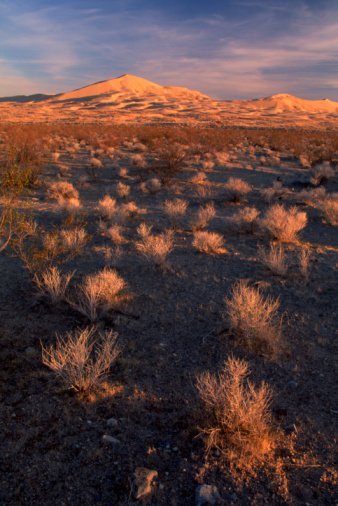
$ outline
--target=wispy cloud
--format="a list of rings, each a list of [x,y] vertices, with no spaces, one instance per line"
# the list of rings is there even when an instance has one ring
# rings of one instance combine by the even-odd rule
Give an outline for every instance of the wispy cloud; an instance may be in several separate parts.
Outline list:
[[[192,15],[171,19],[161,10],[161,2],[156,3],[158,7],[138,9],[132,0],[128,1],[128,11],[126,2],[108,3],[110,8],[104,8],[104,2],[99,2],[96,8],[72,7],[67,3],[55,3],[53,7],[34,8],[34,0],[27,0],[23,11],[17,0],[5,1],[0,7],[0,73],[0,95],[6,94],[9,88],[18,92],[31,92],[33,84],[38,86],[34,91],[55,92],[76,87],[123,73],[134,73],[164,84],[188,86],[220,98],[240,98],[265,95],[277,92],[287,92],[315,98],[327,95],[338,100],[338,6],[326,6],[320,12],[311,10],[308,4],[299,0],[294,5],[288,0],[281,2],[271,0],[266,2],[243,0],[236,2],[236,11],[222,10],[215,12],[211,8],[207,16]],[[251,7],[250,15],[243,15],[247,7]]]

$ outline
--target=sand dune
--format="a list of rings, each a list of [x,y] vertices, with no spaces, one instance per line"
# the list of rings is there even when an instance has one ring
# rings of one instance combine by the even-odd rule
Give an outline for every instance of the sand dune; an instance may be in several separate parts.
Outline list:
[[[34,95],[26,100],[0,99],[0,121],[113,121],[117,123],[132,122],[156,124],[219,125],[262,126],[296,126],[322,128],[338,127],[338,103],[327,99],[319,100],[307,100],[287,94],[276,94],[269,97],[247,100],[216,100],[200,92],[181,87],[171,86],[163,86],[140,77],[126,74],[119,77],[99,82],[71,91],[52,96],[48,96],[44,99],[34,100]]]

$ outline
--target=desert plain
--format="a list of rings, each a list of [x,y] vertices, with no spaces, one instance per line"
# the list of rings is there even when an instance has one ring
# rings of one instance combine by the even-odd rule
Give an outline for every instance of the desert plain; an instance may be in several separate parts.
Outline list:
[[[0,503],[6,505],[191,505],[336,504],[335,436],[337,409],[335,364],[337,308],[338,220],[338,103],[326,100],[309,101],[283,94],[247,101],[219,101],[186,88],[164,87],[138,77],[127,75],[54,96],[12,97],[0,101],[0,181],[1,185],[0,254],[1,365],[0,372]]]

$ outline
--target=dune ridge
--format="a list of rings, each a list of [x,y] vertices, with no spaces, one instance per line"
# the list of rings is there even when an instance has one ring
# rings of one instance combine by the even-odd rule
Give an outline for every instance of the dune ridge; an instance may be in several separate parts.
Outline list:
[[[216,100],[200,92],[177,86],[164,86],[128,73],[118,77],[98,82],[70,91],[51,96],[36,95],[37,99],[32,96],[18,100],[14,97],[0,99],[0,120],[8,121],[101,121],[121,123],[128,122],[136,122],[154,124],[176,124],[222,126],[230,125],[247,126],[296,126],[322,128],[336,128],[338,124],[338,103],[328,99],[316,100],[303,99],[284,93],[275,94],[271,96],[247,100]]]

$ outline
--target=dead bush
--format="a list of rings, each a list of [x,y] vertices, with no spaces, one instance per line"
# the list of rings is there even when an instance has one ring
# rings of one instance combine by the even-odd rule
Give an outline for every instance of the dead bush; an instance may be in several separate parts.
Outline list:
[[[281,199],[283,198],[291,192],[288,188],[283,187],[283,183],[280,181],[275,181],[272,186],[273,187],[267,188],[265,188],[261,190],[261,196],[262,194],[264,200],[268,203],[270,203],[274,200]]]
[[[116,186],[116,190],[118,194],[121,198],[125,198],[129,195],[130,191],[130,186],[127,185],[121,182],[118,182]]]
[[[244,281],[239,281],[232,287],[231,297],[225,299],[227,311],[227,315],[230,325],[230,329],[240,341],[252,351],[261,351],[265,353],[273,355],[278,352],[281,340],[282,332],[282,319],[278,315],[278,310],[280,305],[278,299],[274,300],[270,297],[264,297],[260,290],[256,288],[248,286]]]
[[[123,236],[123,228],[121,225],[117,224],[113,224],[108,228],[107,229],[105,233],[107,237],[109,237],[113,243],[118,244],[123,244],[127,242],[125,238]]]
[[[298,238],[297,235],[307,224],[307,213],[300,211],[295,207],[293,207],[286,209],[281,204],[275,204],[268,209],[263,217],[260,221],[260,225],[262,229],[267,231],[273,239],[276,239],[282,242],[296,242]]]
[[[85,316],[92,322],[94,322],[103,317],[111,310],[118,305],[123,296],[123,291],[127,286],[125,281],[118,274],[115,270],[106,268],[100,272],[86,276],[82,284],[77,287],[76,300],[70,300],[71,305],[78,311]]]
[[[176,199],[172,200],[166,200],[164,204],[164,208],[165,212],[168,216],[173,226],[177,226],[180,220],[186,213],[188,207],[188,203],[186,200],[180,199]]]
[[[244,181],[239,178],[230,177],[228,181],[226,182],[224,186],[226,193],[228,199],[234,202],[238,202],[242,200],[252,189],[252,188],[248,183]]]
[[[40,274],[35,273],[34,277],[34,281],[37,287],[42,294],[46,296],[50,300],[52,304],[56,304],[65,299],[65,295],[69,284],[74,274],[75,273],[62,274],[57,267],[53,266],[48,268]]]
[[[214,254],[225,252],[225,249],[222,247],[224,243],[224,239],[222,235],[214,232],[202,231],[196,231],[193,236],[193,240],[192,244],[194,248],[201,252],[206,253],[216,253]]]
[[[215,216],[216,215],[216,211],[214,205],[211,203],[209,203],[204,206],[200,206],[198,210],[196,219],[195,220],[192,225],[193,230],[199,230],[205,228],[209,223]]]
[[[264,383],[257,387],[247,379],[250,371],[247,362],[231,357],[225,363],[223,368],[218,374],[204,373],[197,378],[197,389],[205,408],[206,423],[202,430],[205,440],[207,454],[214,450],[219,452],[218,462],[222,466],[226,466],[236,479],[245,480],[249,478],[256,478],[259,471],[269,469],[275,466],[276,460],[275,454],[281,438],[280,430],[273,428],[270,404],[272,399],[271,389]]]
[[[166,265],[166,260],[168,255],[172,250],[174,246],[174,236],[172,231],[168,230],[162,233],[156,235],[151,233],[152,227],[142,223],[137,230],[140,239],[135,245],[137,250],[149,261],[153,262],[157,265],[162,267]]]
[[[329,162],[325,162],[321,164],[314,167],[311,172],[311,177],[310,179],[311,183],[317,186],[322,184],[326,184],[330,178],[334,177],[334,171],[331,166]]]
[[[324,216],[327,223],[333,226],[337,226],[338,224],[338,194],[331,194],[319,204],[318,205]]]
[[[309,277],[309,272],[311,256],[311,252],[310,250],[305,248],[301,248],[298,255],[299,267],[301,275],[307,280]]]
[[[99,201],[98,206],[98,210],[103,219],[111,219],[117,211],[116,201],[117,200],[108,195],[106,195]]]
[[[42,346],[42,362],[55,373],[60,382],[68,389],[73,389],[77,392],[86,394],[99,388],[100,384],[107,375],[112,365],[119,354],[119,350],[117,344],[117,334],[112,331],[107,331],[103,334],[98,334],[95,327],[89,327],[74,332],[67,333],[65,337],[57,337],[56,344],[48,347]]]
[[[260,261],[272,271],[275,275],[285,276],[288,270],[288,266],[284,249],[280,244],[278,245],[271,244],[268,251],[261,247],[259,249],[259,257]]]
[[[59,204],[62,204],[66,200],[73,200],[71,199],[78,200],[79,198],[79,194],[78,192],[71,183],[63,181],[57,181],[50,184],[48,190],[48,196]]]
[[[257,219],[260,213],[256,208],[252,207],[245,207],[241,209],[235,214],[228,219],[229,223],[237,229],[238,229],[242,232],[247,233],[253,233],[255,229],[257,223]]]

